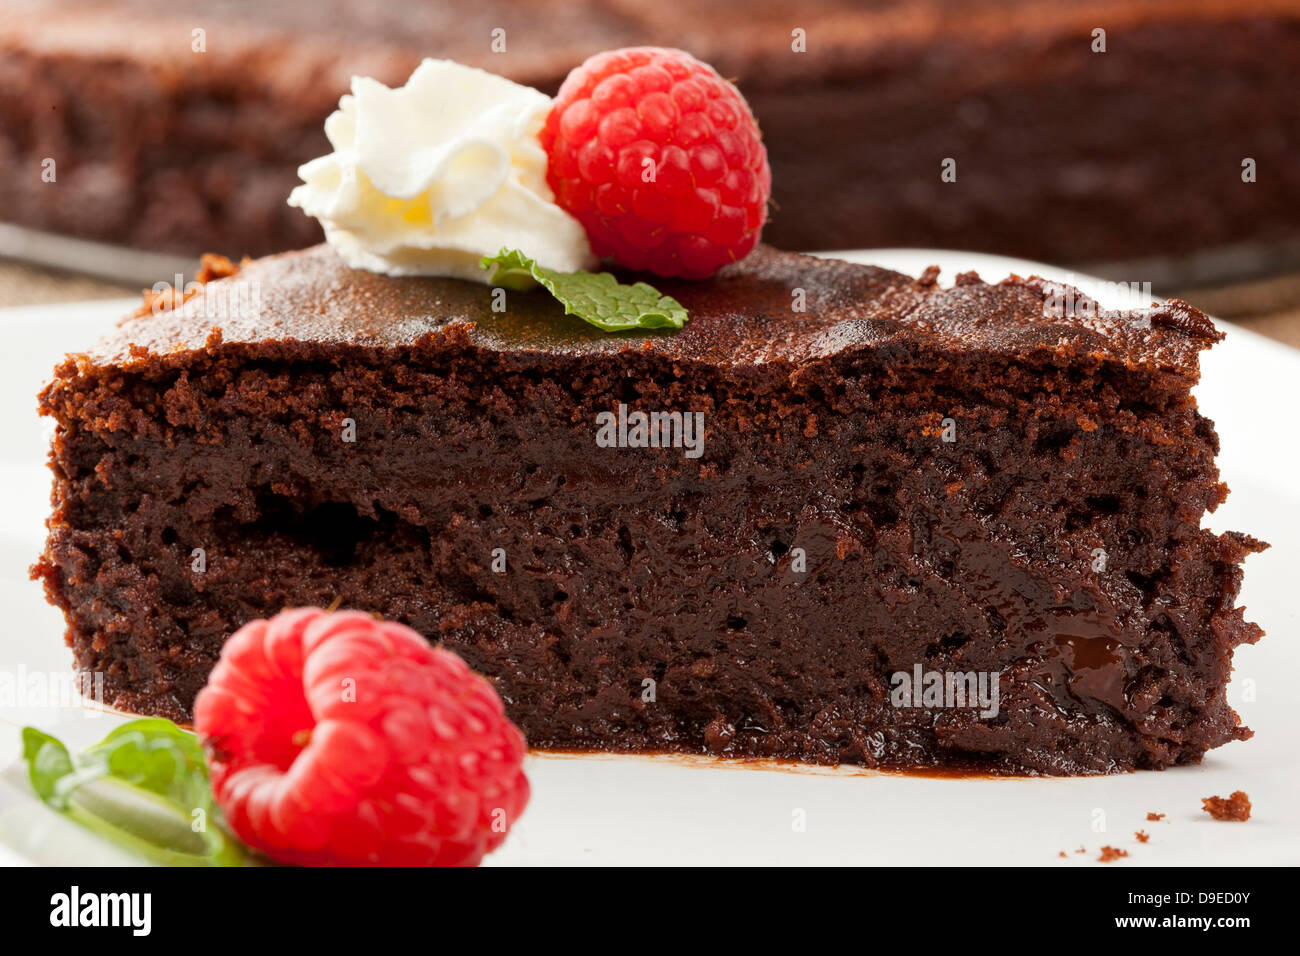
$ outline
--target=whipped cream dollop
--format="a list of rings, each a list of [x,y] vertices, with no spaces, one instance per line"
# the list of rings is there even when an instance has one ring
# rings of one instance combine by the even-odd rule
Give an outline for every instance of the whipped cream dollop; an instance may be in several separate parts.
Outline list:
[[[507,248],[520,250],[544,267],[565,272],[594,268],[596,262],[581,224],[557,204],[546,182],[547,156],[538,137],[552,101],[547,95],[488,72],[445,60],[425,59],[402,88],[390,88],[373,79],[358,76],[324,127],[334,152],[299,167],[304,183],[293,190],[287,202],[321,221],[327,239],[349,266],[392,275],[441,275],[487,282],[489,273],[480,267],[480,258]]]

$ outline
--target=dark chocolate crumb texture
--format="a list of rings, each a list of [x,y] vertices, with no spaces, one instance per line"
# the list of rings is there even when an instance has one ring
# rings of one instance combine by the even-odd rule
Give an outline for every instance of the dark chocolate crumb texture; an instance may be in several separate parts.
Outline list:
[[[1203,314],[1177,300],[1134,313],[1044,309],[1054,292],[1040,280],[959,278],[952,288],[872,267],[760,250],[707,282],[656,282],[692,313],[684,331],[606,335],[568,315],[546,294],[509,292],[504,312],[491,287],[453,279],[395,278],[350,270],[325,246],[248,263],[172,311],[133,317],[89,353],[70,356],[41,396],[42,411],[56,419],[54,508],[47,549],[33,571],[68,618],[68,639],[81,669],[103,673],[109,704],[185,720],[228,634],[288,606],[344,604],[408,623],[491,677],[532,747],[726,754],[887,767],[950,766],[1001,772],[1098,773],[1198,762],[1207,749],[1250,736],[1224,698],[1234,648],[1262,636],[1235,605],[1244,557],[1264,546],[1246,535],[1202,530],[1201,518],[1227,495],[1216,469],[1217,436],[1192,399],[1200,351],[1221,337]]]

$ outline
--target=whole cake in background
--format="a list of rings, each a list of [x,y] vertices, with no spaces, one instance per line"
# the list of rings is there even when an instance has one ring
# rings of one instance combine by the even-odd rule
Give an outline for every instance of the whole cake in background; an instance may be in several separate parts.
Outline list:
[[[596,50],[635,43],[683,47],[738,81],[764,129],[773,171],[775,209],[765,239],[787,250],[912,246],[971,249],[1072,264],[1181,254],[1259,242],[1286,259],[1300,232],[1300,98],[1300,10],[1292,0],[1084,0],[953,0],[646,2],[642,0],[469,0],[392,4],[358,0],[7,0],[0,11],[0,209],[4,220],[37,229],[170,252],[260,254],[319,242],[319,228],[283,205],[299,164],[326,151],[320,125],[353,73],[400,84],[423,57],[451,57],[553,93],[569,69]],[[57,182],[40,181],[46,159],[56,162]],[[1246,160],[1255,163],[1255,182],[1242,182]],[[955,182],[941,176],[950,158]]]

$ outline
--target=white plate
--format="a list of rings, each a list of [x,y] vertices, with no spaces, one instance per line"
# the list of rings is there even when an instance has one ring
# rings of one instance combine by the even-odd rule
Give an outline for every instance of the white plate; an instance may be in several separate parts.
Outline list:
[[[1300,379],[1300,353],[1233,327],[1227,340],[1206,355],[1199,401],[1222,435],[1221,470],[1235,492],[1209,525],[1251,532],[1272,542],[1272,549],[1249,560],[1242,601],[1270,634],[1260,645],[1238,649],[1230,700],[1257,737],[1212,752],[1200,767],[1082,779],[941,779],[870,773],[859,770],[775,769],[670,757],[530,757],[533,801],[504,848],[488,860],[495,864],[1002,864],[1091,865],[1103,844],[1128,849],[1130,856],[1117,865],[1300,863],[1300,763],[1295,752],[1300,735],[1291,682],[1300,669],[1294,578],[1300,546],[1300,494],[1292,485],[1300,454],[1290,421]],[[63,623],[25,571],[41,549],[50,481],[44,465],[48,429],[34,416],[35,395],[64,351],[86,347],[134,303],[122,301],[0,310],[6,346],[0,356],[0,470],[5,492],[0,509],[0,603],[7,617],[0,635],[0,675],[66,673],[71,663],[61,640]],[[0,862],[82,864],[132,862],[48,810],[31,796],[19,763],[18,726],[31,722],[83,746],[102,736],[118,717],[88,717],[76,707],[18,707],[0,706],[0,821]],[[993,256],[934,251],[880,250],[847,255],[915,274],[931,263],[944,267],[943,281],[973,267],[990,280],[1014,273],[1080,280],[1056,268]],[[1249,792],[1256,810],[1248,825],[1214,823],[1201,810],[1200,798],[1240,789]],[[1147,811],[1167,813],[1164,822],[1147,823]],[[1146,845],[1133,838],[1139,828],[1151,835]]]

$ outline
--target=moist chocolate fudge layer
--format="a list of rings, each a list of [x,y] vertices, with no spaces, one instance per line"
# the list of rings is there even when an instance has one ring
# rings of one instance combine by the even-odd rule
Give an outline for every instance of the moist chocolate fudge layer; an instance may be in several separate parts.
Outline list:
[[[1300,100],[1293,89],[1300,66],[1300,11],[1292,0],[905,0],[786,2],[743,0],[697,4],[609,0],[462,0],[386,6],[363,0],[278,4],[244,0],[8,0],[0,17],[0,210],[4,219],[38,228],[174,252],[215,250],[237,256],[301,247],[321,238],[317,225],[284,204],[300,163],[329,150],[321,126],[356,73],[400,85],[423,56],[451,57],[554,92],[570,68],[600,49],[646,43],[684,47],[739,82],[763,127],[773,170],[774,206],[765,241],[790,249],[914,246],[974,249],[1069,263],[1180,253],[1248,240],[1266,242],[1300,237]],[[46,158],[57,161],[57,183],[40,180]],[[956,182],[941,181],[940,163],[956,160]],[[505,29],[506,52],[492,53],[493,29]],[[1242,183],[1242,162],[1257,164],[1257,182]],[[791,50],[795,29],[806,31],[806,53]],[[1093,30],[1106,30],[1106,52],[1094,52]],[[203,30],[204,53],[192,50],[197,29]]]
[[[90,353],[69,357],[41,398],[58,425],[51,459],[56,478],[48,550],[34,570],[69,620],[68,639],[82,669],[104,672],[113,704],[184,720],[227,635],[247,621],[293,605],[342,603],[406,622],[491,676],[533,747],[756,755],[890,767],[934,765],[1055,774],[1104,772],[1198,761],[1206,749],[1249,736],[1224,698],[1233,647],[1261,636],[1234,605],[1243,557],[1262,546],[1248,536],[1202,531],[1199,520],[1226,496],[1213,462],[1218,439],[1190,396],[1200,352],[1220,335],[1186,303],[1166,303],[1149,313],[1045,319],[1042,282],[961,277],[952,289],[880,269],[760,250],[707,283],[660,283],[692,311],[683,332],[608,336],[567,315],[544,293],[509,293],[505,313],[493,313],[489,287],[451,279],[396,279],[347,269],[327,246],[253,262],[173,312],[131,319]],[[598,448],[598,414],[627,410],[703,412],[706,441],[697,459],[678,448]],[[893,706],[894,673],[922,671],[998,673],[999,711]]]

